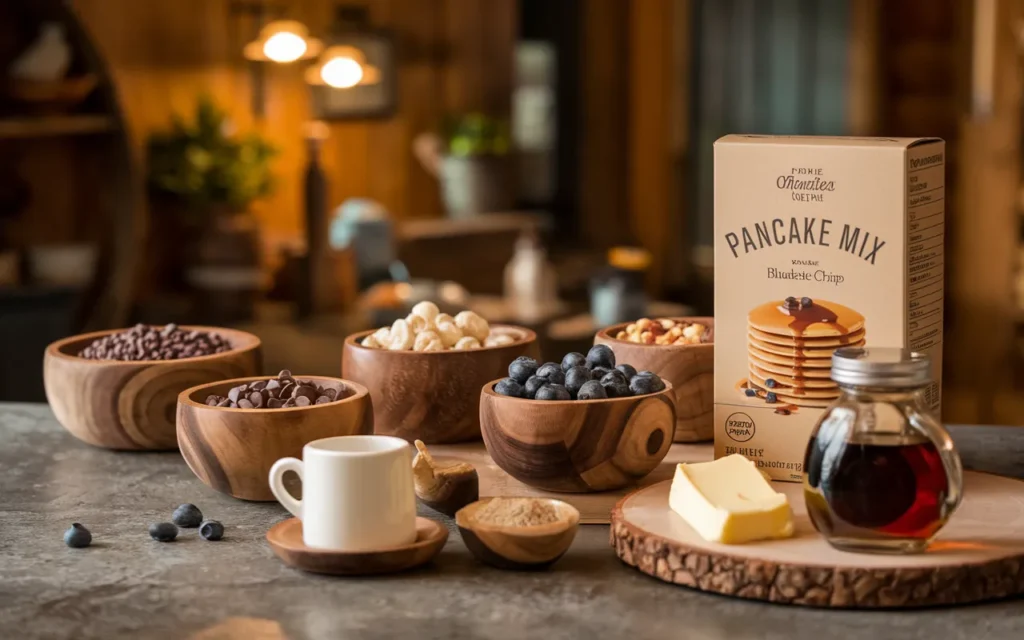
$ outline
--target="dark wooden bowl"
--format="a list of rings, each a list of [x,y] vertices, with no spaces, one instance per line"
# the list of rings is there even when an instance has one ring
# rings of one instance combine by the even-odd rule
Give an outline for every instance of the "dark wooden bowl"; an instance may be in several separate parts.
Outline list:
[[[626,486],[647,475],[658,466],[671,447],[675,418],[673,388],[667,380],[665,390],[644,396],[582,401],[543,401],[507,397],[494,392],[495,380],[482,388],[480,409],[483,438],[491,458],[501,469],[525,484],[548,491],[579,493],[612,490]]]
[[[689,345],[646,345],[615,339],[615,335],[631,323],[623,323],[598,331],[593,342],[609,346],[615,354],[617,362],[630,364],[638,370],[650,370],[674,386],[677,418],[674,442],[697,442],[708,441],[713,438],[713,408],[714,346],[713,342]],[[713,332],[715,318],[707,317],[670,318],[679,321],[704,324]]]
[[[474,556],[482,562],[501,569],[522,570],[534,570],[547,568],[561,557],[571,546],[579,526],[580,514],[576,508],[560,500],[547,499],[556,509],[560,520],[548,524],[526,527],[497,526],[479,522],[474,515],[492,499],[488,498],[466,505],[455,514],[455,519],[464,543]]]
[[[80,440],[99,447],[121,450],[172,450],[176,448],[175,409],[179,393],[190,387],[227,378],[257,375],[262,367],[261,342],[257,336],[245,332],[217,327],[187,326],[182,329],[217,333],[227,339],[234,348],[229,352],[180,360],[127,362],[107,360],[90,360],[77,357],[77,353],[97,338],[125,330],[119,329],[77,335],[49,344],[44,355],[44,383],[47,399],[59,423]]]
[[[493,329],[519,334],[521,338],[511,345],[460,351],[417,352],[413,351],[392,351],[362,347],[358,342],[373,331],[362,332],[348,337],[343,346],[342,376],[368,387],[373,401],[376,433],[401,437],[411,442],[418,439],[427,444],[444,444],[480,440],[480,389],[490,381],[506,375],[510,363],[519,356],[539,357],[535,332],[521,327],[494,325]]]
[[[278,460],[285,457],[301,458],[304,445],[314,440],[336,436],[372,434],[373,413],[367,389],[361,385],[337,378],[295,375],[296,380],[310,380],[319,385],[341,391],[345,386],[354,391],[353,395],[332,403],[277,409],[242,409],[215,407],[204,404],[210,394],[226,396],[231,387],[257,380],[270,379],[264,376],[242,378],[201,385],[186,390],[179,395],[177,408],[177,433],[181,453],[189,467],[202,482],[213,489],[240,499],[255,501],[275,501],[268,482],[270,468]]]

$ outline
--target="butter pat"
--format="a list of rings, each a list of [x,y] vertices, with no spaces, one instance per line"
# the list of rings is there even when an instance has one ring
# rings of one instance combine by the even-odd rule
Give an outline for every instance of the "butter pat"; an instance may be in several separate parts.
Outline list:
[[[677,513],[707,541],[729,544],[737,544],[766,539],[786,538],[792,535],[794,528],[790,506],[786,496],[775,491],[753,462],[737,453],[711,462],[678,465],[673,480],[669,500],[671,509]]]

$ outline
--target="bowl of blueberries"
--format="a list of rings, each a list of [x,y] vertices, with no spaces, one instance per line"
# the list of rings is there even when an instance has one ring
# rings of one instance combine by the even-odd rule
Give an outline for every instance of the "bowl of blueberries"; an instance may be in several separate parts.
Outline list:
[[[615,353],[606,345],[594,345],[587,354],[569,353],[559,362],[541,363],[524,355],[509,363],[508,376],[485,385],[481,392],[480,419],[485,445],[496,465],[521,482],[543,490],[576,493],[614,490],[635,482],[654,470],[669,451],[674,435],[676,416],[672,385],[652,371],[639,371],[628,363],[616,362]]]

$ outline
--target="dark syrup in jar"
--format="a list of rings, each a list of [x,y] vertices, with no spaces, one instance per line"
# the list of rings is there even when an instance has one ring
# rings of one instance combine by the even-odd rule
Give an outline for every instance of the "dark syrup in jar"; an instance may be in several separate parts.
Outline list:
[[[944,503],[948,489],[948,478],[938,450],[931,440],[903,435],[872,433],[844,442],[823,440],[820,431],[805,457],[805,500],[810,517],[818,530],[828,538],[859,540],[928,540],[943,526],[947,516]]]

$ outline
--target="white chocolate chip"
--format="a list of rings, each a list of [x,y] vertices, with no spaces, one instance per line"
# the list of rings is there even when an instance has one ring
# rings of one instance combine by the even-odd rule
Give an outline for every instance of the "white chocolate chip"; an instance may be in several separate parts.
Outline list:
[[[490,333],[490,328],[488,322],[483,318],[474,312],[469,310],[458,313],[455,317],[455,323],[462,331],[464,335],[475,337],[478,341],[484,341]]]
[[[432,325],[439,312],[437,305],[429,301],[421,301],[412,308],[411,313],[421,317],[426,321],[427,325]]]
[[[453,350],[460,350],[479,349],[481,346],[480,342],[474,337],[469,336],[464,336],[454,345]]]

